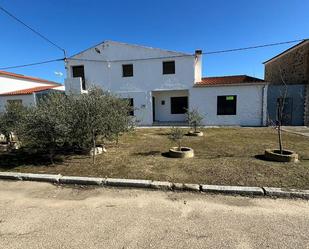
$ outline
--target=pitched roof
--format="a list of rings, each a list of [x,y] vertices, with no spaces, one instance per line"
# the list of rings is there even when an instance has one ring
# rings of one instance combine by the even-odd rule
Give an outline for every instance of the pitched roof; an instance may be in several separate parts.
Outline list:
[[[27,95],[38,92],[49,90],[50,89],[59,90],[61,89],[56,89],[60,87],[59,86],[52,85],[48,86],[42,86],[30,88],[18,90],[10,92],[0,94],[0,96],[4,96],[19,95]]]
[[[244,83],[251,83],[264,82],[264,80],[257,78],[245,75],[234,75],[232,76],[228,76],[208,77],[204,77],[201,82],[198,82],[193,86],[198,87],[208,86],[219,85],[226,85]]]
[[[0,71],[0,76],[7,76],[19,79],[28,80],[33,81],[31,82],[45,83],[55,85],[62,85],[56,82],[51,81],[39,78],[28,76],[23,75],[5,71]]]
[[[262,63],[265,64],[277,58],[286,53],[287,53],[293,49],[299,47],[299,46],[303,46],[306,42],[309,42],[309,39],[304,39],[304,40],[297,44],[293,46],[288,49],[287,49],[275,56],[271,58],[264,62]]]
[[[193,54],[192,54],[181,52],[174,51],[165,49],[157,48],[152,47],[143,45],[133,44],[122,42],[115,41],[111,40],[105,40],[101,42],[85,49],[73,55],[68,57],[67,59],[70,59],[85,52],[89,50],[97,47],[101,45],[110,43],[110,44],[114,43],[112,44],[124,45],[132,47],[136,47],[141,48],[153,50],[163,51],[175,54],[175,55],[194,56]]]

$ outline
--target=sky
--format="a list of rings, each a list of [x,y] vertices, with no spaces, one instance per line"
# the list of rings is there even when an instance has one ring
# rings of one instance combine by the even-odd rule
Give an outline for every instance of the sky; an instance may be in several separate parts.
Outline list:
[[[201,49],[205,52],[258,45],[307,38],[309,38],[309,0],[303,0],[199,0],[104,0],[0,0],[0,5],[60,46],[66,49],[69,56],[105,40],[110,40],[143,45],[182,52],[193,53],[197,49]],[[62,52],[28,30],[19,23],[0,11],[0,68],[54,59],[63,58]],[[207,55],[203,55],[203,76],[217,76],[243,74],[263,78],[264,74],[263,62],[295,44],[285,45],[231,53]],[[63,61],[43,65],[7,70],[12,72],[39,77],[59,82],[64,82],[65,72]]]

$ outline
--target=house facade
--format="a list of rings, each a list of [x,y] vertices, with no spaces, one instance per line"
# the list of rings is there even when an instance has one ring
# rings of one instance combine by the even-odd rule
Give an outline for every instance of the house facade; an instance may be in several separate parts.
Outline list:
[[[208,77],[202,78],[202,81],[196,83],[190,92],[190,95],[193,100],[191,106],[191,107],[199,110],[205,117],[203,121],[204,125],[224,125],[228,126],[232,125],[243,126],[265,126],[267,119],[267,102],[268,84],[262,80],[257,78],[244,75],[238,75],[234,76],[214,77]]]
[[[187,122],[185,113],[187,109],[197,108],[205,118],[203,121],[204,125],[253,125],[257,126],[265,124],[264,103],[261,89],[267,84],[258,79],[246,76],[225,78],[225,84],[206,85],[206,79],[202,77],[202,50],[197,50],[192,54],[170,51],[154,48],[111,41],[106,41],[70,57],[66,61],[67,77],[65,81],[66,94],[80,94],[85,92],[92,86],[97,86],[113,93],[122,98],[129,99],[131,104],[134,108],[134,116],[140,125],[169,124],[179,124]],[[258,107],[252,107],[257,103]],[[219,107],[220,112],[216,111]]]
[[[272,58],[264,62],[265,68],[265,80],[269,82],[269,98],[268,103],[269,115],[271,119],[275,119],[277,102],[284,94],[286,97],[284,112],[284,125],[309,125],[309,40],[307,39],[286,50]]]
[[[41,96],[49,93],[53,91],[60,91],[64,92],[64,86],[58,83],[38,78],[17,74],[9,72],[0,71],[0,112],[5,110],[6,105],[10,103],[15,102],[20,103],[26,106],[36,105],[37,101]]]

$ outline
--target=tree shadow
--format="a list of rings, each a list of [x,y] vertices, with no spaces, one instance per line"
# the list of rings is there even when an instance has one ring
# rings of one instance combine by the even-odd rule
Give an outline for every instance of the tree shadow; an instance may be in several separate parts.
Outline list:
[[[26,151],[20,150],[10,152],[0,153],[0,168],[7,170],[12,169],[16,167],[23,166],[29,166],[27,165],[36,166],[54,166],[54,164],[58,164],[63,162],[64,160],[64,155],[62,154],[56,154],[53,158],[53,163],[51,160],[48,154],[40,153],[30,153]]]
[[[268,161],[272,161],[270,160],[267,158],[266,158],[264,154],[257,154],[259,155],[255,155],[254,157],[259,160]]]
[[[141,156],[153,156],[158,155],[162,152],[158,151],[149,151],[147,152],[140,152],[134,153],[134,155]]]
[[[169,152],[165,152],[161,153],[162,156],[167,158],[171,158]]]

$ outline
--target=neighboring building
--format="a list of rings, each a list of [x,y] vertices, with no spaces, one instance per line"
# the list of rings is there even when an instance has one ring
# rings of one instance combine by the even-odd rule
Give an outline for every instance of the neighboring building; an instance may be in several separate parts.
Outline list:
[[[60,91],[64,92],[64,86],[55,82],[49,81],[42,79],[12,73],[0,71],[0,111],[4,110],[6,105],[11,102],[17,102],[21,103],[26,106],[35,105],[40,97],[53,91]]]
[[[287,85],[287,99],[284,110],[284,125],[309,125],[309,40],[307,39],[292,47],[272,58],[264,62],[265,68],[265,81],[270,83],[268,98],[268,106],[270,119],[275,119],[277,102],[279,98],[283,96],[286,91],[284,86]]]
[[[16,91],[23,89],[27,89],[36,87],[41,86],[48,86],[52,85],[57,86],[61,86],[61,84],[51,81],[34,77],[22,75],[4,71],[0,71],[0,94]]]
[[[134,108],[134,115],[141,125],[149,125],[167,123],[186,123],[185,110],[195,107],[205,116],[204,125],[232,125],[257,126],[264,125],[266,120],[266,103],[265,99],[267,94],[266,85],[262,80],[246,76],[218,77],[217,81],[222,78],[224,83],[207,84],[207,78],[202,79],[202,50],[196,50],[194,54],[189,54],[111,41],[106,41],[79,53],[67,59],[67,77],[65,84],[67,93],[78,94],[85,92],[92,84],[112,92],[122,98],[130,99],[131,104]]]

